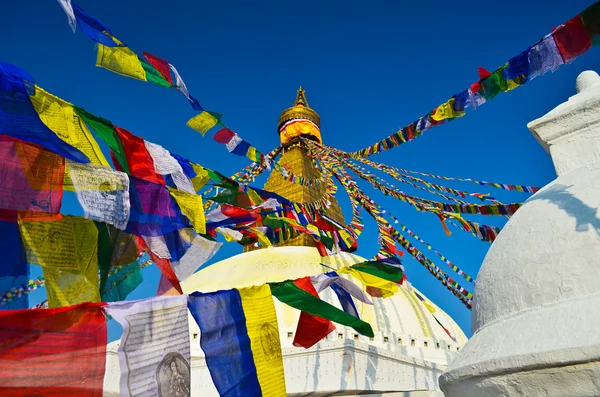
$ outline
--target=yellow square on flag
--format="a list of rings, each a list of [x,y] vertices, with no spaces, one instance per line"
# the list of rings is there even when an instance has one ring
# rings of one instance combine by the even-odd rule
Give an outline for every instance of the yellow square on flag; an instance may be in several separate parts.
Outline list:
[[[218,120],[207,111],[203,111],[203,112],[197,115],[192,118],[187,122],[187,126],[198,132],[204,136],[206,132],[217,124]]]
[[[147,81],[146,74],[138,57],[132,50],[127,47],[108,47],[102,44],[98,43],[98,48],[96,66],[102,67],[121,75],[144,81]]]

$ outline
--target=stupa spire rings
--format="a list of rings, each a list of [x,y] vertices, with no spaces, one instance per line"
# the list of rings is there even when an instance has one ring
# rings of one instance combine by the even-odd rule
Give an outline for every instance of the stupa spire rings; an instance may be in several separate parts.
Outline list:
[[[317,141],[321,143],[320,126],[320,117],[317,112],[310,107],[304,90],[301,85],[297,92],[296,98],[292,107],[285,109],[281,114],[278,121],[278,131],[280,135],[281,142],[284,146],[296,141],[299,136],[303,136]],[[298,124],[293,122],[298,120]],[[296,125],[291,126],[292,123]]]

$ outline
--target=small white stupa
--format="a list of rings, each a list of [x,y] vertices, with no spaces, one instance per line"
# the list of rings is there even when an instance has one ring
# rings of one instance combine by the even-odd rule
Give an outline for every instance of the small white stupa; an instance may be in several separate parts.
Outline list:
[[[439,380],[446,397],[522,396],[569,397],[600,396],[600,215],[597,211],[600,207],[600,78],[596,72],[586,71],[577,78],[577,94],[541,118],[530,123],[528,127],[552,157],[558,177],[532,197],[527,202],[508,223],[487,254],[477,279],[473,310],[473,336]]]

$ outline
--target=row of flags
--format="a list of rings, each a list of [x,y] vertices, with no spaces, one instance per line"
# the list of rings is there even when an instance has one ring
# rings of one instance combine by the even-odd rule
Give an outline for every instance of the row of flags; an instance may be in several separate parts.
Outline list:
[[[65,12],[70,26],[75,33],[77,27],[89,38],[97,43],[97,52],[96,65],[117,74],[142,81],[149,81],[162,87],[176,89],[186,97],[195,111],[200,112],[187,122],[187,126],[203,135],[216,126],[223,127],[214,135],[215,141],[226,144],[228,152],[247,157],[254,162],[264,163],[262,162],[272,163],[272,159],[264,155],[253,146],[241,138],[238,134],[233,132],[222,123],[222,114],[204,109],[196,98],[192,96],[186,84],[175,66],[167,60],[147,52],[142,52],[142,57],[137,54],[113,35],[112,31],[104,24],[88,14],[72,0],[57,0]]]
[[[370,298],[351,280],[339,277],[338,273],[349,273],[365,283],[381,285],[402,283],[403,271],[398,266],[381,261],[359,263],[317,276],[264,284],[258,286],[205,293],[195,292],[188,295],[155,297],[141,300],[106,303],[86,303],[58,308],[0,311],[0,345],[5,346],[0,351],[0,395],[21,396],[30,393],[58,393],[62,395],[97,396],[102,394],[105,372],[108,316],[124,327],[117,351],[120,369],[120,395],[124,397],[155,395],[189,395],[191,388],[191,362],[188,312],[201,330],[199,343],[215,386],[221,396],[286,396],[286,391],[279,331],[273,297],[285,304],[302,311],[293,344],[307,348],[315,344],[335,328],[331,322],[347,326],[368,337],[374,336],[371,326],[359,318],[353,299],[372,305]],[[320,299],[317,294],[331,286],[340,302],[340,309]],[[315,321],[321,322],[322,328]]]
[[[419,249],[414,246],[387,221],[382,215],[388,211],[378,209],[379,207],[374,200],[365,195],[364,193],[342,167],[344,163],[341,159],[325,149],[323,146],[304,140],[307,145],[312,156],[318,157],[323,164],[331,170],[336,179],[340,182],[356,205],[362,206],[377,222],[381,239],[381,250],[377,257],[397,258],[400,252],[395,247],[395,243],[399,243],[405,251],[409,253],[449,290],[456,297],[469,309],[472,307],[472,294],[454,280],[424,255]],[[382,288],[385,294],[386,289]],[[394,293],[392,289],[389,293]]]
[[[50,308],[85,302],[123,300],[141,281],[138,254],[144,250],[160,269],[165,281],[159,291],[173,288],[181,292],[179,283],[212,257],[222,244],[217,239],[219,232],[228,241],[266,246],[278,243],[301,233],[312,235],[324,255],[357,249],[357,234],[323,215],[329,199],[335,192],[335,184],[329,184],[325,196],[314,203],[294,203],[275,194],[244,185],[171,152],[159,145],[148,141],[107,120],[51,94],[38,86],[27,72],[13,65],[0,62],[0,175],[3,181],[0,187],[0,204],[2,228],[6,236],[1,242],[16,255],[0,271],[0,293],[10,308],[18,308],[27,303],[25,297],[29,291],[29,264],[42,265]],[[217,194],[206,198],[217,205],[206,216],[203,197],[197,193],[210,183],[219,188]],[[61,207],[64,191],[74,193],[84,216],[78,216],[78,211]],[[111,257],[122,245],[133,247],[126,260]],[[101,149],[100,142],[109,147],[113,169]]]
[[[349,156],[354,158],[365,157],[391,149],[416,138],[429,129],[443,124],[448,121],[464,116],[469,108],[474,109],[491,100],[501,93],[510,91],[550,71],[554,71],[561,65],[570,63],[576,58],[587,52],[593,46],[600,45],[600,2],[596,2],[585,10],[568,21],[559,26],[539,41],[511,59],[493,72],[489,72],[483,68],[479,68],[479,80],[463,91],[457,94],[422,117],[391,135],[365,148],[349,153]]]

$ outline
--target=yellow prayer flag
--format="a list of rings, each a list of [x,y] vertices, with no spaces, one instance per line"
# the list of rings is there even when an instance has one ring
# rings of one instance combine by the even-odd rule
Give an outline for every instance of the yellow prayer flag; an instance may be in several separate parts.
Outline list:
[[[94,137],[83,120],[75,112],[72,104],[61,99],[49,93],[35,85],[35,94],[30,96],[31,102],[43,123],[58,136],[61,140],[78,149],[88,157],[91,163],[97,165],[110,166]],[[64,189],[70,191],[74,190],[69,174],[68,166],[65,171]]]
[[[259,241],[261,245],[267,247],[272,245],[271,241],[267,238],[265,234],[257,228],[250,228],[249,230],[255,233],[256,233],[258,241]]]
[[[191,178],[192,183],[195,190],[196,191],[200,190],[207,182],[211,180],[210,176],[207,170],[203,167],[199,165],[194,163],[190,163],[196,175],[194,178]]]
[[[105,68],[115,73],[147,82],[146,74],[138,57],[132,50],[127,47],[120,46],[114,47],[108,47],[102,44],[98,43],[96,66]],[[117,39],[112,38],[116,41],[120,44]]]
[[[100,295],[98,284],[98,231],[93,221],[78,217],[65,216],[63,219],[55,221],[19,221],[20,229],[28,263],[39,264],[43,269],[50,307],[62,307],[84,302],[100,302]]]
[[[398,284],[383,279],[364,272],[359,271],[350,267],[343,267],[336,272],[341,273],[345,273],[351,275],[357,279],[361,281],[361,283],[367,286],[378,288],[382,294],[382,298],[386,298],[391,296],[398,292],[399,288]]]
[[[253,205],[257,205],[261,204],[264,200],[262,198],[254,189],[248,188],[248,189],[247,193]]]
[[[260,157],[259,153],[254,146],[250,146],[247,153],[246,152],[246,157],[255,162],[256,162],[260,161]]]
[[[204,210],[201,196],[189,193],[169,187],[167,187],[171,195],[175,200],[182,212],[189,220],[198,234],[206,234],[206,224]]]
[[[436,121],[441,121],[447,119],[451,119],[463,116],[466,113],[463,111],[454,111],[454,103],[455,99],[451,98],[445,103],[439,105],[434,114],[431,115],[431,118]]]
[[[219,120],[206,111],[203,111],[189,120],[188,119],[187,126],[194,130],[198,132],[203,136],[204,136],[206,132],[216,125]]]
[[[257,376],[263,396],[276,397],[283,397],[287,396],[285,384],[285,379],[279,333],[276,313],[269,284],[263,284],[263,286],[238,289],[246,322],[247,333],[250,340],[250,347],[254,361]]]

